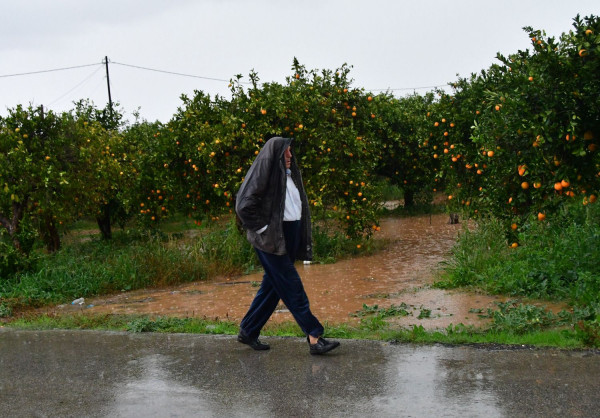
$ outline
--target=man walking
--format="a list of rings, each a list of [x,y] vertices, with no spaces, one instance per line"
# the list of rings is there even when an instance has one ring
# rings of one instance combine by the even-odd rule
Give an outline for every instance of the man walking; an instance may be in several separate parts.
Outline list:
[[[273,137],[266,142],[248,171],[237,195],[235,210],[247,234],[247,238],[253,246],[264,269],[263,281],[247,313],[241,322],[238,341],[248,345],[256,350],[268,350],[270,346],[259,341],[258,336],[281,299],[284,303],[306,336],[311,354],[322,354],[338,347],[340,342],[325,340],[322,336],[324,329],[318,320],[311,312],[308,299],[300,277],[294,265],[296,259],[310,260],[312,256],[312,239],[309,207],[300,172],[291,152],[292,138]]]

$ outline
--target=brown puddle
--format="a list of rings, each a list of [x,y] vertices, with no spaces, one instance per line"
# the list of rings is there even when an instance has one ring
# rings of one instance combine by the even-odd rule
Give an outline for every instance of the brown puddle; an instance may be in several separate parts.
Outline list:
[[[321,321],[333,324],[346,323],[357,323],[361,319],[351,315],[361,310],[364,304],[384,308],[405,303],[411,315],[393,319],[393,323],[403,326],[420,325],[427,329],[444,328],[451,324],[480,325],[484,323],[473,310],[485,310],[495,307],[494,302],[507,300],[503,298],[472,293],[434,289],[429,287],[433,279],[433,273],[441,261],[446,259],[462,226],[449,224],[447,214],[404,218],[387,218],[381,221],[381,231],[375,235],[393,240],[386,250],[372,256],[343,260],[334,264],[320,265],[296,264],[310,301],[312,311]],[[132,291],[113,296],[86,300],[87,308],[69,305],[58,308],[62,311],[80,310],[87,313],[142,314],[228,319],[239,322],[246,312],[262,278],[262,272],[249,275],[218,279],[208,282],[197,282],[170,288]],[[270,320],[274,322],[293,321],[292,317],[281,304]],[[431,310],[430,318],[417,318],[422,309]],[[551,310],[559,310],[563,306],[552,306],[544,302]]]

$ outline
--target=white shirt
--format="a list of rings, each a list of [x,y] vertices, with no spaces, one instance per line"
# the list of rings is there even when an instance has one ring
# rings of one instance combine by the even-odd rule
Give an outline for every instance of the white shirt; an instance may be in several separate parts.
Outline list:
[[[287,175],[286,192],[284,212],[284,221],[296,221],[301,219],[302,209],[302,205],[299,191],[292,179],[290,174]]]
[[[284,211],[284,216],[283,221],[296,221],[301,219],[302,205],[299,191],[292,179],[290,173],[287,174],[286,189],[286,193]],[[259,234],[264,232],[268,228],[268,224],[263,227],[255,232]]]

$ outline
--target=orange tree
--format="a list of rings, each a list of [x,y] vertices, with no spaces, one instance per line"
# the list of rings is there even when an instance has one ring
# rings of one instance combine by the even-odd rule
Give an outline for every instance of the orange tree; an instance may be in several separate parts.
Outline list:
[[[132,193],[136,178],[136,170],[133,164],[138,148],[136,143],[130,138],[125,138],[120,131],[123,115],[118,110],[107,107],[100,109],[96,108],[92,102],[82,100],[76,103],[73,112],[76,123],[81,126],[92,126],[89,133],[81,132],[85,137],[88,146],[82,149],[82,155],[86,158],[89,172],[93,173],[97,193],[92,200],[87,200],[88,206],[85,214],[95,217],[103,239],[111,239],[112,224],[116,222],[123,227],[126,221],[130,218]],[[79,195],[74,198],[80,200]],[[79,216],[84,215],[80,211]]]
[[[521,226],[530,215],[539,213],[541,219],[553,213],[568,199],[578,197],[584,202],[594,201],[599,187],[598,173],[597,134],[599,126],[600,103],[597,92],[600,87],[599,64],[600,38],[596,35],[600,29],[598,19],[593,16],[585,19],[575,18],[574,31],[562,35],[559,40],[548,38],[541,32],[526,28],[532,42],[532,51],[521,51],[508,57],[498,56],[500,62],[468,80],[460,80],[456,85],[455,95],[441,99],[437,110],[450,114],[455,113],[454,119],[462,118],[464,123],[473,123],[470,131],[459,121],[458,127],[463,126],[458,138],[466,170],[448,166],[446,171],[452,173],[449,194],[462,203],[468,202],[474,210],[495,215],[514,227],[507,233]]]
[[[360,89],[351,88],[350,69],[345,65],[333,71],[307,70],[295,60],[293,67],[294,75],[288,78],[287,97],[291,99],[287,106],[293,124],[283,124],[284,131],[289,125],[292,136],[296,138],[295,142],[309,198],[316,214],[331,214],[345,226],[347,234],[352,237],[371,233],[377,221],[376,211],[379,200],[375,185],[375,171],[381,156],[381,147],[371,128],[377,112],[371,98]]]
[[[231,104],[218,96],[214,99],[200,91],[196,91],[194,98],[182,97],[183,105],[167,125],[165,137],[170,145],[165,145],[164,150],[170,150],[168,154],[164,154],[160,163],[175,179],[174,186],[177,191],[175,201],[178,210],[195,219],[198,223],[208,216],[214,218],[225,212],[229,212],[233,207],[233,192],[236,188],[237,180],[241,175],[246,158],[240,158],[245,153],[249,154],[258,138],[251,140],[246,137],[245,126],[232,111]]]
[[[440,165],[435,177],[436,190],[446,190],[448,210],[452,212],[465,212],[470,215],[477,214],[485,201],[491,198],[485,189],[482,181],[488,169],[488,160],[478,158],[483,151],[471,137],[474,124],[476,124],[482,108],[485,103],[483,85],[476,82],[478,77],[474,75],[469,79],[460,79],[452,84],[453,94],[438,91],[440,98],[429,107],[427,114],[428,148],[431,161]],[[477,205],[472,204],[475,199]]]
[[[257,73],[250,73],[250,84],[246,89],[239,76],[231,81],[232,98],[228,101],[218,97],[213,99],[201,92],[196,92],[194,98],[183,97],[184,104],[168,125],[172,138],[181,145],[181,155],[171,162],[181,185],[183,210],[200,221],[205,216],[216,217],[221,213],[232,211],[235,195],[248,168],[266,140],[274,135],[295,137],[294,145],[313,212],[317,214],[334,213],[346,226],[348,235],[354,236],[370,231],[375,221],[376,197],[372,192],[371,176],[378,157],[377,151],[369,136],[369,125],[374,116],[369,110],[370,102],[361,90],[351,89],[346,65],[336,71],[308,71],[295,60],[293,67],[293,75],[287,78],[286,84],[272,83],[259,84]]]
[[[438,161],[430,159],[430,134],[427,124],[428,119],[427,112],[433,101],[433,95],[429,94],[422,96],[416,94],[397,99],[389,94],[380,94],[372,99],[375,104],[377,116],[372,123],[372,134],[379,149],[380,156],[376,171],[378,176],[391,184],[399,186],[403,190],[405,207],[409,207],[415,205],[415,199],[428,203],[432,200],[432,192],[436,187],[436,175],[439,165]]]
[[[39,108],[17,106],[9,111],[8,116],[1,119],[0,132],[0,222],[10,237],[15,248],[26,253],[31,249],[31,239],[25,248],[20,238],[23,221],[39,234],[50,252],[60,249],[60,235],[71,222],[87,213],[90,203],[98,199],[99,167],[103,166],[99,153],[106,141],[105,131],[99,123],[79,120],[71,113],[56,114],[52,111],[46,112]]]
[[[123,210],[125,220],[134,215],[138,224],[146,228],[155,228],[161,220],[178,211],[177,200],[180,194],[180,190],[178,182],[177,162],[183,160],[179,143],[162,123],[137,120],[123,130],[123,143],[120,148],[124,154],[125,164],[123,168],[129,170],[122,173],[126,176],[125,181],[124,193],[117,193],[117,199]]]

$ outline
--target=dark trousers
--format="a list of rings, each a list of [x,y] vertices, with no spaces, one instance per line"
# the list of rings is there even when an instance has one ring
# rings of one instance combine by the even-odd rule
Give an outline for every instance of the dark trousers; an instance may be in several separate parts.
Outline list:
[[[255,249],[259,259],[265,271],[261,285],[247,313],[241,322],[240,329],[245,336],[252,338],[257,338],[261,330],[277,307],[280,299],[282,300],[304,333],[316,337],[322,336],[324,328],[310,310],[309,301],[298,273],[294,265],[295,257],[298,247],[298,235],[300,231],[300,221],[284,222],[284,232],[287,255],[274,255]]]

